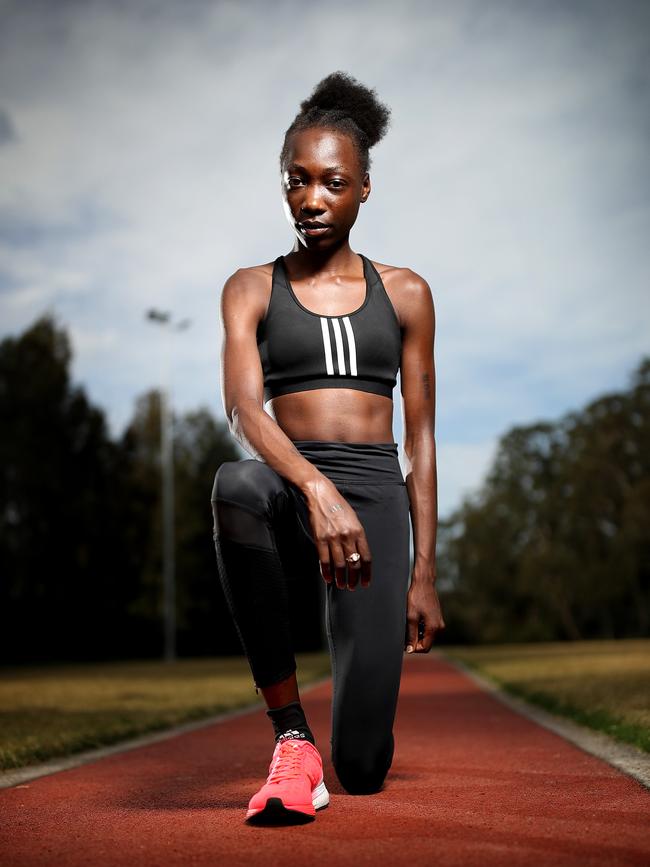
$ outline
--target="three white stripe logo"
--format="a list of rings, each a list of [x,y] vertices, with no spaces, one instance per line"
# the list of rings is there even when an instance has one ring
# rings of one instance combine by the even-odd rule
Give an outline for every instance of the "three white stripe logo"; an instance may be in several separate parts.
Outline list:
[[[339,318],[320,317],[327,374],[331,375],[335,374],[333,359],[332,346],[328,324],[331,320],[336,348],[338,375],[347,375],[343,334],[341,328]],[[349,375],[357,376],[356,344],[350,318],[346,316],[342,318],[346,336],[349,360]]]

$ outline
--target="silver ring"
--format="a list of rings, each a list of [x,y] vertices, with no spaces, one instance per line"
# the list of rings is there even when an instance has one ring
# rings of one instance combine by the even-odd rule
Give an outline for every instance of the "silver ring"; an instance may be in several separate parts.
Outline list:
[[[354,552],[354,553],[347,557],[346,556],[346,561],[353,563],[355,563],[361,559],[361,557],[359,553],[358,552]]]

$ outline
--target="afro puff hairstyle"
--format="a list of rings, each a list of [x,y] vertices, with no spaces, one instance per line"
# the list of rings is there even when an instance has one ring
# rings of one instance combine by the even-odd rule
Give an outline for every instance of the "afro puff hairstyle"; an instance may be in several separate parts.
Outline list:
[[[284,170],[288,155],[291,136],[294,132],[315,127],[334,129],[350,136],[355,144],[362,176],[369,171],[371,163],[369,151],[384,135],[390,124],[391,109],[377,99],[375,90],[367,87],[345,72],[336,71],[323,78],[315,87],[310,96],[301,102],[300,110],[286,131],[280,157],[280,172]]]

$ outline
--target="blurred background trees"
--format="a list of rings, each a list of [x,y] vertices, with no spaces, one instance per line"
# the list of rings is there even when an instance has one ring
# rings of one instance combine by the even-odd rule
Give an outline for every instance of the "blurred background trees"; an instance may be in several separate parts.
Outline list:
[[[160,394],[154,390],[138,398],[133,418],[118,441],[110,440],[103,411],[91,404],[83,390],[70,382],[71,349],[67,333],[49,317],[43,317],[18,337],[7,338],[0,343],[0,660],[7,662],[139,657],[160,655],[163,640],[161,539]],[[240,652],[216,572],[210,499],[214,474],[221,461],[239,459],[239,452],[225,425],[217,423],[205,409],[175,420],[176,495],[177,589],[179,651],[188,654]]]
[[[634,373],[628,391],[605,395],[555,422],[542,422],[509,430],[500,440],[497,455],[482,487],[442,523],[441,530],[440,588],[446,603],[444,609],[454,640],[468,642],[640,637],[648,635],[650,608],[650,358],[644,358]]]
[[[163,642],[160,459],[160,393],[154,390],[138,397],[131,422],[117,440],[110,439],[104,414],[70,378],[71,346],[65,330],[47,315],[18,336],[0,342],[0,659],[4,663],[160,656]],[[438,582],[447,628],[436,642],[491,642],[647,636],[650,618],[650,357],[642,359],[626,392],[605,395],[560,419],[512,428],[501,437],[495,459],[481,487],[439,523]],[[212,536],[211,489],[218,465],[242,457],[224,422],[217,422],[206,408],[174,418],[178,655],[241,654],[218,577]],[[297,651],[320,647],[319,593],[306,586],[294,635]]]

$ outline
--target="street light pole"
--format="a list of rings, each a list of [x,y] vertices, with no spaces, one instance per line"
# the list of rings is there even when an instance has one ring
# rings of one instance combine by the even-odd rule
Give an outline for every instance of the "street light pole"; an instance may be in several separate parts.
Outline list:
[[[170,662],[176,660],[176,590],[175,567],[175,502],[174,479],[174,444],[173,413],[171,395],[169,354],[167,351],[164,368],[165,373],[160,391],[160,444],[162,495],[162,541],[163,587],[164,649],[164,660]],[[151,309],[146,314],[150,321],[178,330],[183,330],[189,326],[191,320],[185,319],[172,326],[170,313]]]
[[[164,639],[164,657],[166,661],[176,660],[176,604],[175,559],[175,518],[173,428],[173,419],[168,386],[162,386],[160,396],[160,431],[162,482],[162,541],[163,575]]]

